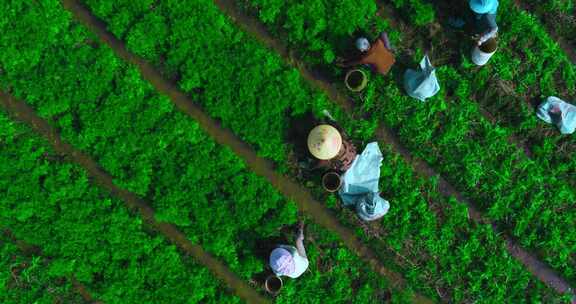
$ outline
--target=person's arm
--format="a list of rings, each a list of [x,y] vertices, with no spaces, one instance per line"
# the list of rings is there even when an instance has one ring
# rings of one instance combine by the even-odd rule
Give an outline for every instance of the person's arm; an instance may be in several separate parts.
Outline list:
[[[485,33],[481,35],[479,39],[478,40],[478,45],[481,45],[490,39],[496,36],[497,32],[498,32],[498,28],[496,27]]]
[[[366,55],[371,51],[369,50],[369,51],[364,53],[358,57],[346,59],[343,59],[337,60],[336,65],[340,67],[347,68],[360,65],[366,63],[365,60]]]
[[[392,51],[392,46],[390,42],[389,38],[386,32],[382,32],[380,35],[380,38],[383,42],[385,47],[390,51]]]
[[[478,41],[478,45],[480,45],[492,38],[495,37],[498,31],[498,27],[496,21],[496,15],[494,14],[487,14],[482,17],[483,19],[484,17],[488,26],[489,30],[482,34],[479,39]]]
[[[349,59],[351,60],[342,60],[342,61],[337,63],[338,66],[345,68],[356,66],[362,64],[361,60],[355,60]]]
[[[304,226],[303,222],[300,222],[299,234],[298,235],[296,239],[296,247],[299,255],[307,259],[307,257],[305,249],[303,243],[304,239],[304,235],[303,232]]]

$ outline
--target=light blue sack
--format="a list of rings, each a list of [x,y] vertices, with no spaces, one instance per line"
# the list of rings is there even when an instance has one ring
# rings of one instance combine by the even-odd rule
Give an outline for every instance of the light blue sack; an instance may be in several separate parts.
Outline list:
[[[537,112],[537,116],[544,121],[551,124],[555,124],[559,129],[562,134],[572,134],[576,129],[576,106],[568,103],[556,97],[552,96],[546,99],[538,108]]]
[[[358,215],[362,220],[366,221],[370,221],[375,220],[380,218],[387,213],[390,207],[389,202],[381,197],[378,193],[370,192],[363,196],[357,201],[356,206],[356,211]]]
[[[440,86],[436,77],[434,67],[432,66],[428,56],[427,55],[420,61],[420,71],[409,69],[404,73],[404,86],[409,96],[410,96],[424,102],[428,98],[432,97],[440,90]]]
[[[368,144],[362,154],[358,155],[350,167],[342,177],[343,184],[339,192],[339,194],[345,206],[353,206],[356,210],[359,217],[366,221],[378,219],[387,213],[390,207],[389,202],[383,199],[379,195],[379,188],[380,168],[383,158],[382,154],[376,141]]]

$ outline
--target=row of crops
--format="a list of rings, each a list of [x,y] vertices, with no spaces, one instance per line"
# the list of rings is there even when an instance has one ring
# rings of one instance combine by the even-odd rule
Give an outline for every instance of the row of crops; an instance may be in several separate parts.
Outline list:
[[[460,66],[444,66],[437,71],[445,84],[440,94],[424,106],[404,96],[396,81],[404,64],[415,64],[425,51],[417,46],[412,58],[403,58],[389,77],[373,78],[356,113],[345,113],[320,91],[309,86],[280,56],[244,32],[211,2],[196,0],[166,1],[88,1],[84,2],[130,50],[148,60],[211,115],[253,147],[261,157],[273,160],[281,173],[295,177],[375,251],[387,266],[404,274],[408,287],[405,293],[394,290],[391,297],[398,302],[409,301],[411,289],[433,299],[454,302],[557,302],[561,297],[543,285],[506,251],[506,245],[489,225],[478,225],[467,219],[468,209],[458,201],[441,196],[434,180],[423,179],[387,143],[379,142],[384,154],[381,189],[393,208],[378,224],[359,227],[353,213],[338,206],[335,196],[325,195],[317,185],[298,177],[294,143],[286,139],[297,118],[329,109],[359,146],[371,140],[379,123],[394,130],[406,146],[440,172],[505,230],[533,250],[573,283],[575,237],[568,227],[574,222],[574,177],[576,162],[558,148],[573,149],[572,141],[551,134],[532,117],[531,109],[516,96],[498,96],[496,106],[478,98],[481,89],[497,94],[502,90],[490,87],[496,74],[504,82],[526,84],[518,94],[573,94],[576,74],[566,58],[549,53],[559,48],[545,35],[536,41],[520,40],[502,30],[501,49],[490,67],[469,74],[470,64],[464,57]],[[290,227],[301,217],[294,203],[286,200],[262,178],[251,172],[239,157],[207,136],[197,123],[181,112],[143,80],[137,69],[118,58],[113,51],[71,17],[56,0],[33,4],[17,2],[2,4],[3,34],[0,38],[0,86],[33,106],[38,114],[59,130],[63,139],[93,157],[114,179],[115,184],[144,198],[156,211],[156,219],[176,225],[193,242],[201,245],[256,288],[253,278],[266,271],[267,254],[262,245],[273,241],[291,242]],[[49,262],[39,262],[42,280],[58,283],[38,283],[70,293],[69,282],[55,279],[75,277],[96,298],[108,303],[178,303],[182,302],[239,303],[207,270],[184,256],[160,234],[151,230],[119,201],[91,184],[84,171],[53,152],[48,143],[1,113],[1,142],[11,148],[2,151],[2,225],[12,230],[16,238],[41,248]],[[340,80],[343,71],[327,66],[347,48],[343,43],[357,27],[374,35],[386,28],[400,48],[413,44],[376,15],[379,3],[368,1],[341,1],[337,6],[314,0],[305,5],[292,1],[240,0],[237,9],[258,17],[274,36],[287,43],[309,67],[320,67],[330,77]],[[388,297],[391,283],[374,272],[330,232],[307,220],[307,247],[311,269],[302,279],[289,281],[276,302],[370,302]],[[502,29],[513,23],[516,31],[544,31],[531,19],[503,0]],[[394,1],[403,17],[425,12],[420,1]],[[497,115],[497,124],[483,116],[482,108],[492,111],[508,107],[510,115]],[[508,139],[513,135],[523,139],[533,153],[529,157]],[[506,45],[521,48],[535,60],[521,60],[526,69],[518,68],[517,50]],[[3,247],[3,259],[19,255],[13,247]],[[422,17],[418,24],[427,24],[435,15]],[[432,41],[438,48],[445,39],[435,37]],[[547,64],[539,64],[535,56],[546,58]],[[522,114],[510,113],[512,104]]]
[[[574,231],[564,229],[574,223],[575,180],[576,162],[569,154],[574,150],[574,139],[555,135],[555,130],[539,122],[525,101],[528,96],[538,99],[547,95],[569,96],[575,92],[576,69],[533,17],[519,10],[509,1],[501,1],[499,51],[486,68],[473,69],[468,59],[469,45],[453,46],[463,40],[441,31],[427,38],[428,29],[422,29],[423,34],[416,35],[420,40],[431,39],[435,57],[448,56],[450,52],[458,52],[460,65],[439,67],[437,72],[444,86],[442,91],[425,106],[404,96],[396,81],[407,66],[398,66],[391,77],[374,79],[363,98],[359,111],[395,130],[405,145],[418,156],[424,159],[481,208],[503,229],[520,240],[523,245],[532,249],[573,282],[575,260],[573,254],[576,244]],[[327,53],[337,53],[343,37],[350,37],[349,30],[357,27],[376,35],[377,30],[389,29],[400,48],[410,41],[403,41],[400,32],[385,26],[375,13],[380,3],[371,3],[356,7],[351,14],[346,6],[318,8],[284,2],[254,0],[245,2],[242,8],[260,18],[267,26],[271,33],[280,38],[286,37],[294,49],[300,52],[300,58],[311,66],[323,64]],[[325,13],[324,17],[339,15],[340,10],[347,12],[346,24],[349,28],[333,27],[319,19],[317,12]],[[500,81],[515,84],[519,96],[509,95],[502,89],[492,86]],[[520,137],[531,148],[531,158],[510,140],[512,135]],[[409,15],[419,1],[405,1],[399,9]],[[403,62],[413,67],[425,51],[416,47],[413,59]],[[333,68],[325,72],[330,76],[341,77],[343,71]],[[484,115],[486,108],[498,118],[495,123]],[[525,57],[520,58],[518,49],[522,49]]]
[[[114,303],[123,298],[127,303],[146,302],[174,302],[183,296],[193,300],[211,302],[237,302],[233,296],[217,291],[223,289],[208,270],[180,256],[175,247],[167,243],[165,239],[148,231],[142,224],[142,220],[131,215],[122,203],[91,184],[83,169],[64,160],[61,156],[54,153],[46,140],[40,138],[25,126],[11,121],[5,113],[1,113],[1,141],[3,145],[1,178],[2,184],[1,210],[0,217],[3,228],[9,227],[16,239],[41,249],[41,255],[34,257],[34,261],[22,260],[21,254],[9,242],[3,243],[2,259],[11,264],[10,268],[3,267],[2,287],[7,286],[3,303],[51,303],[52,293],[60,294],[64,288],[74,295],[70,288],[69,278],[73,277],[85,284],[94,298]],[[28,266],[24,270],[29,274],[22,274],[20,280],[15,280],[5,271],[24,263]],[[19,281],[23,288],[12,288]]]
[[[74,292],[74,288],[69,280],[62,278],[57,279],[49,273],[50,263],[51,261],[34,254],[32,248],[20,243],[15,242],[6,231],[0,232],[0,241],[2,245],[0,249],[0,266],[2,270],[0,278],[0,300],[4,303],[48,303],[57,302],[82,303],[82,299],[79,293]]]
[[[547,25],[550,30],[559,37],[565,38],[571,47],[576,46],[576,3],[572,0],[550,0],[540,1],[531,0],[520,3],[531,10],[530,11],[536,14],[543,23]]]
[[[58,128],[64,140],[94,157],[104,169],[112,175],[116,184],[147,199],[157,212],[157,220],[173,223],[193,241],[224,261],[235,272],[247,281],[264,270],[267,252],[259,252],[262,243],[273,239],[290,238],[279,229],[296,222],[298,215],[294,204],[286,201],[261,178],[247,171],[246,167],[230,150],[218,145],[199,128],[198,124],[175,110],[169,100],[161,96],[142,80],[136,69],[122,62],[94,36],[72,20],[70,15],[55,1],[38,6],[22,4],[12,6],[12,21],[21,16],[15,24],[21,29],[3,37],[2,44],[8,51],[3,59],[2,86],[34,106],[40,115]],[[59,261],[56,276],[73,275],[88,287],[95,297],[107,303],[147,302],[156,303],[196,302],[227,303],[238,300],[229,297],[206,270],[191,264],[160,236],[148,234],[140,219],[90,185],[85,175],[77,168],[52,154],[36,137],[24,142],[13,142],[27,134],[15,128],[22,128],[4,119],[6,136],[1,142],[10,144],[14,151],[6,151],[4,186],[2,223],[11,228],[17,238],[42,248],[45,254]],[[307,227],[307,237],[314,241],[306,248],[311,262],[309,280],[289,282],[281,296],[289,298],[296,293],[309,295],[303,301],[326,298],[334,286],[339,287],[339,301],[354,298],[368,302],[371,298],[387,295],[387,281],[376,276],[331,234],[311,223]],[[26,32],[26,28],[33,28],[38,22],[54,25],[44,31]],[[17,158],[21,155],[30,155],[31,160]],[[26,161],[19,167],[14,161]],[[352,285],[360,286],[354,289],[344,288]]]
[[[546,32],[544,28],[533,15],[521,10],[511,1],[501,1],[499,24],[502,29],[499,36],[499,53],[487,68],[470,73],[469,60],[455,66],[460,74],[474,84],[471,88],[479,103],[497,119],[499,124],[510,128],[512,132],[531,148],[536,157],[546,158],[553,156],[560,162],[571,162],[567,152],[575,150],[575,139],[560,135],[549,127],[542,124],[534,115],[533,107],[540,103],[543,98],[554,95],[568,99],[576,93],[576,71],[574,66],[560,47]],[[460,56],[467,53],[469,46],[458,41],[459,36],[455,36],[453,31],[438,31],[430,37],[434,56],[440,61],[453,56]],[[437,3],[435,7],[440,12],[445,11],[446,7]],[[445,22],[446,16],[437,22]],[[408,6],[400,10],[409,10]],[[446,45],[452,46],[447,50]]]
[[[576,261],[574,256],[575,234],[569,231],[561,233],[566,225],[574,222],[574,212],[572,207],[574,203],[576,164],[575,159],[570,156],[576,149],[574,137],[562,136],[552,127],[543,124],[535,118],[533,106],[538,105],[546,96],[555,95],[570,100],[576,91],[576,69],[555,41],[548,36],[542,25],[531,15],[521,10],[511,1],[501,1],[500,25],[502,29],[499,39],[500,49],[489,67],[473,73],[468,73],[469,65],[465,61],[456,69],[464,78],[460,82],[467,78],[474,100],[495,117],[498,124],[506,128],[533,153],[524,161],[508,166],[512,169],[525,165],[531,178],[520,178],[514,187],[510,191],[517,193],[517,208],[511,209],[506,205],[501,205],[501,209],[509,209],[518,219],[512,220],[511,216],[493,208],[488,210],[492,217],[499,220],[505,220],[513,232],[525,245],[533,248],[551,265],[562,272],[570,280],[574,282],[574,266]],[[438,49],[454,38],[438,36],[432,39]],[[466,48],[461,48],[462,54],[466,52]],[[531,197],[523,196],[529,192]],[[508,173],[505,177],[513,177]]]
[[[546,28],[551,36],[566,40],[568,44],[574,46],[576,43],[576,3],[572,0],[528,0],[524,1],[514,0],[508,1],[501,1],[501,7],[511,7],[508,5],[516,5],[516,7],[527,9],[527,12],[521,12],[525,15],[530,14],[536,17]],[[465,9],[466,1],[449,0],[440,2],[436,1],[432,2],[423,0],[391,0],[392,4],[399,9],[402,16],[407,19],[413,24],[420,26],[426,25],[438,21],[447,21],[445,20],[438,20],[435,18],[441,15],[446,11],[435,11],[435,5],[449,5],[461,9]],[[504,19],[502,13],[500,11],[500,20]],[[519,13],[519,10],[514,10]]]

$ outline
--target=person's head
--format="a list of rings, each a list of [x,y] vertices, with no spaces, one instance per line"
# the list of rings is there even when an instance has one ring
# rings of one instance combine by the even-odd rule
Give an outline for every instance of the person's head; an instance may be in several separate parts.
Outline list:
[[[469,5],[472,11],[473,11],[478,14],[495,13],[498,6],[498,0],[469,0]]]
[[[361,37],[357,39],[355,44],[357,49],[361,52],[365,52],[369,50],[371,46],[370,43],[367,38],[363,37]]]
[[[307,143],[309,151],[315,158],[322,160],[328,160],[336,157],[341,149],[342,145],[342,138],[340,134],[337,129],[330,125],[324,124],[323,125],[319,125],[312,129],[309,134],[307,139]]]
[[[275,274],[282,275],[289,275],[295,272],[295,263],[293,258],[290,252],[283,248],[277,248],[272,251],[270,258],[270,265]]]

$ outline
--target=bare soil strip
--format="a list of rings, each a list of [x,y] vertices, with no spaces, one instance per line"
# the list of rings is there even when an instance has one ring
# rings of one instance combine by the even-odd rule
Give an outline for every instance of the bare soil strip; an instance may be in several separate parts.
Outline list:
[[[476,222],[491,225],[495,232],[503,237],[506,242],[508,252],[528,269],[534,275],[545,284],[562,294],[574,292],[569,283],[543,262],[539,261],[536,257],[518,244],[515,240],[499,231],[495,223],[484,217],[464,195],[459,192],[440,175],[433,170],[427,163],[415,157],[402,145],[393,132],[381,124],[376,131],[376,138],[392,146],[396,153],[402,155],[405,160],[410,163],[419,175],[426,178],[438,177],[439,191],[445,196],[454,197],[459,201],[467,205],[469,212],[469,217]],[[228,15],[241,28],[252,35],[267,46],[273,49],[284,58],[286,62],[298,69],[302,76],[314,86],[322,90],[336,103],[351,115],[354,103],[348,96],[337,89],[329,82],[309,69],[300,61],[292,55],[285,45],[273,38],[261,24],[253,18],[243,14],[236,9],[233,0],[214,0],[218,7]],[[394,19],[395,24],[400,23]]]
[[[2,232],[16,245],[23,254],[27,256],[37,255],[42,255],[41,249],[31,245],[23,241],[16,239],[13,233],[8,229],[4,229]],[[104,304],[104,302],[100,301],[94,299],[83,284],[76,280],[73,276],[70,280],[76,291],[82,298],[86,303],[95,304]]]
[[[15,118],[29,125],[38,133],[45,137],[59,154],[63,155],[84,168],[91,179],[97,184],[108,190],[111,194],[124,201],[129,208],[138,212],[143,219],[152,227],[164,235],[173,243],[179,247],[187,254],[192,256],[201,264],[211,270],[214,274],[231,287],[238,296],[250,303],[270,303],[267,300],[218,260],[208,253],[200,246],[189,241],[184,234],[171,224],[160,222],[155,219],[154,211],[148,204],[135,194],[117,186],[113,182],[113,178],[106,172],[92,159],[86,154],[75,148],[61,139],[57,131],[44,120],[38,116],[32,108],[22,101],[18,101],[4,92],[0,92],[0,104]]]
[[[158,92],[169,97],[180,110],[192,118],[218,143],[229,148],[238,156],[243,159],[253,172],[265,178],[280,192],[287,198],[294,201],[302,212],[308,213],[316,223],[338,235],[345,245],[363,259],[378,273],[386,277],[394,288],[403,289],[406,283],[400,274],[386,268],[379,260],[376,254],[357,237],[353,231],[343,226],[331,212],[321,203],[314,199],[311,193],[304,187],[285,176],[276,172],[272,161],[260,157],[250,146],[209,116],[175,85],[166,80],[151,64],[127,50],[124,43],[106,30],[106,25],[95,17],[88,9],[74,0],[61,0],[65,8],[73,13],[75,17],[93,32],[121,58],[137,67],[140,71],[144,79],[148,81],[156,88]],[[431,303],[432,301],[416,293],[414,300],[417,303]]]

